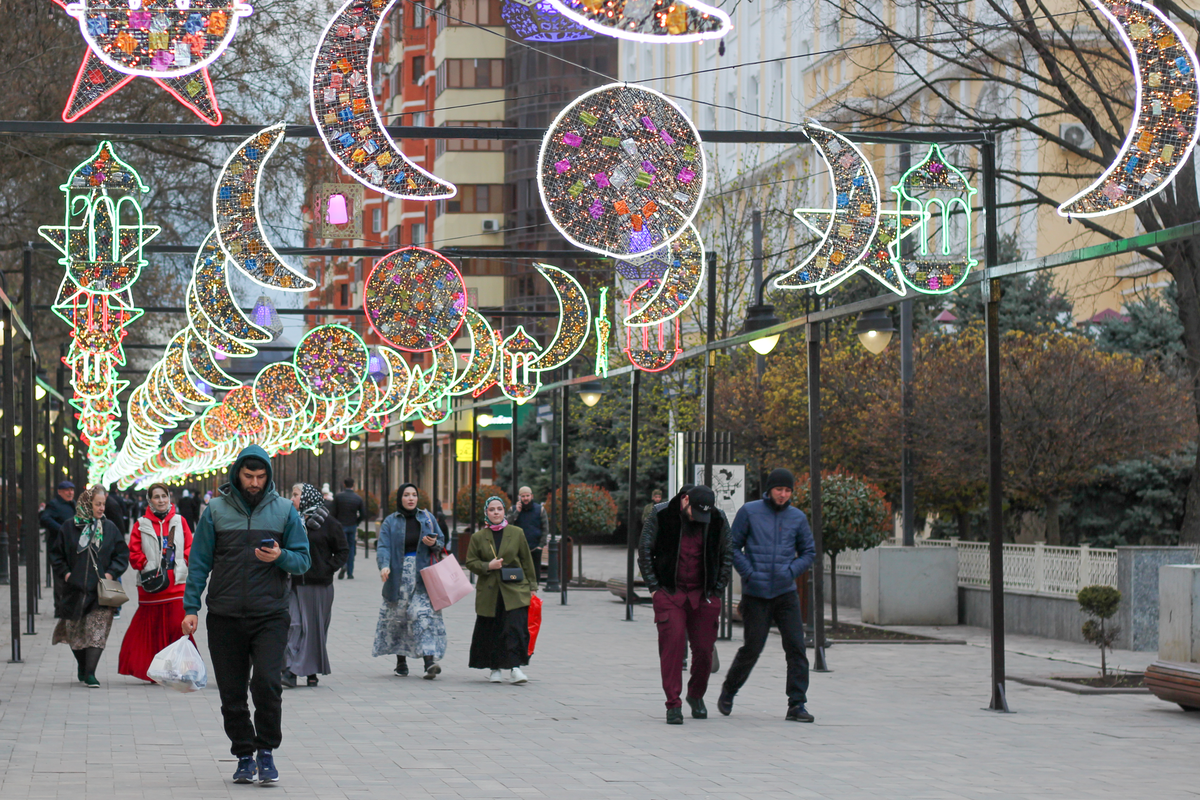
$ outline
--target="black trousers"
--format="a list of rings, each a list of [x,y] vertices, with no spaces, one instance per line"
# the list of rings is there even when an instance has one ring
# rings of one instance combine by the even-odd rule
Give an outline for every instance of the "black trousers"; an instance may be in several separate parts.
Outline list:
[[[259,749],[276,749],[281,743],[282,678],[291,615],[286,612],[265,617],[237,618],[208,613],[207,624],[210,656],[220,696],[225,731],[231,742],[231,753],[237,757],[249,756]],[[255,710],[252,724],[247,698],[247,687],[254,702]]]
[[[805,650],[803,622],[798,595],[793,590],[774,598],[768,599],[742,595],[742,612],[744,628],[744,644],[738,651],[724,681],[723,692],[732,695],[737,693],[747,680],[765,645],[772,620],[780,631],[787,662],[787,681],[786,685],[789,707],[806,703],[809,683],[809,665]]]

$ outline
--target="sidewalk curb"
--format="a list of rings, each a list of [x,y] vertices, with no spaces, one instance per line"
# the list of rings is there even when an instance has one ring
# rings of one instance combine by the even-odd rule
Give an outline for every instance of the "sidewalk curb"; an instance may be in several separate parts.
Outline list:
[[[1104,688],[1083,686],[1065,681],[1056,680],[1051,678],[1042,678],[1009,674],[1005,678],[1022,684],[1045,687],[1081,695],[1100,695],[1131,694],[1148,695],[1152,693],[1149,688]]]

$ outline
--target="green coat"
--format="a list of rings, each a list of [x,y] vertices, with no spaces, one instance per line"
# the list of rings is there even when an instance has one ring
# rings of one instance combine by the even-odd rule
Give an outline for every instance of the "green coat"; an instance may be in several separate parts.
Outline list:
[[[488,528],[475,532],[470,541],[465,566],[470,571],[478,576],[476,587],[476,614],[483,617],[495,617],[498,591],[502,592],[506,611],[530,605],[532,593],[537,590],[537,572],[522,528],[510,524],[505,528],[498,553],[493,553],[494,539],[492,531]],[[500,570],[488,570],[488,563],[498,556],[503,559],[504,567],[522,567],[526,581],[501,585]]]

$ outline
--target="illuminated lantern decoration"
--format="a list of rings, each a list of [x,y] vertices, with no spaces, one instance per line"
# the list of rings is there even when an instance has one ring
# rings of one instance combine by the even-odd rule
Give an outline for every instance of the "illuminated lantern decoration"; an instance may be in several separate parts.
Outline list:
[[[207,123],[218,126],[222,122],[208,68],[232,42],[240,16],[250,15],[252,7],[235,0],[133,0],[120,4],[98,0],[79,0],[70,3],[53,0],[78,22],[88,49],[78,71],[62,118],[72,123],[137,76],[149,77]]]
[[[593,33],[586,28],[575,23],[561,14],[547,0],[503,0],[501,15],[510,28],[525,41],[548,42],[564,42],[592,38]]]
[[[917,291],[929,294],[943,294],[953,291],[964,282],[970,271],[978,262],[971,255],[972,229],[972,198],[978,191],[970,186],[962,172],[946,162],[941,150],[937,145],[932,145],[925,158],[905,173],[891,190],[896,197],[897,212],[919,216],[918,223],[890,242],[888,246],[891,262],[904,282]],[[904,254],[903,240],[911,236],[917,237],[909,255]]]
[[[534,397],[541,386],[539,373],[531,368],[541,351],[540,345],[525,332],[522,326],[518,326],[516,330],[503,340],[500,351],[498,383],[503,394],[517,404],[522,405]]]
[[[608,318],[607,303],[608,287],[601,287],[597,315],[594,321],[597,345],[596,350],[596,376],[603,378],[607,377],[609,369],[609,341],[611,334],[612,321]]]
[[[658,249],[683,233],[699,209],[706,182],[705,158],[698,131],[679,107],[662,94],[644,87],[615,84],[590,90],[564,109],[548,128],[540,148],[537,172],[539,193],[550,220],[568,241],[585,249],[620,259]]]
[[[1113,26],[1129,53],[1134,77],[1130,130],[1116,158],[1092,185],[1059,206],[1058,213],[1064,216],[1096,217],[1128,209],[1160,192],[1188,162],[1200,134],[1200,85],[1197,74],[1200,64],[1184,33],[1158,9],[1142,0],[1088,0]]]
[[[635,326],[625,325],[626,345],[623,350],[636,368],[649,372],[659,372],[671,366],[682,351],[681,343],[680,320],[677,314],[668,320],[649,325]],[[629,318],[640,312],[658,292],[658,288],[652,280],[638,287],[624,302]]]

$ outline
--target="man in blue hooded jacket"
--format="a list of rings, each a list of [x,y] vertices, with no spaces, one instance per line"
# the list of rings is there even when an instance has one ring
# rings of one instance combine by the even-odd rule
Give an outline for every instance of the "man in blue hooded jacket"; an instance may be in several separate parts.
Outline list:
[[[787,691],[789,707],[785,720],[810,723],[815,719],[806,709],[809,667],[805,651],[802,615],[795,580],[813,565],[815,554],[814,542],[806,516],[790,503],[794,488],[794,476],[787,469],[774,469],[768,477],[763,499],[745,504],[738,512],[731,528],[734,566],[743,580],[741,607],[744,627],[744,643],[737,653],[725,680],[718,701],[718,710],[724,715],[731,714],[734,697],[746,681],[764,647],[772,619],[780,632],[787,661]]]
[[[230,471],[230,480],[210,502],[199,521],[193,537],[184,601],[183,634],[189,635],[196,630],[202,595],[207,584],[207,627],[210,655],[220,697],[225,730],[239,764],[232,779],[238,783],[279,781],[272,752],[281,742],[282,677],[290,622],[289,601],[290,576],[306,573],[310,566],[308,538],[300,516],[291,503],[276,493],[268,454],[260,446],[251,445],[242,450]],[[252,723],[247,698],[248,687],[256,709]]]

